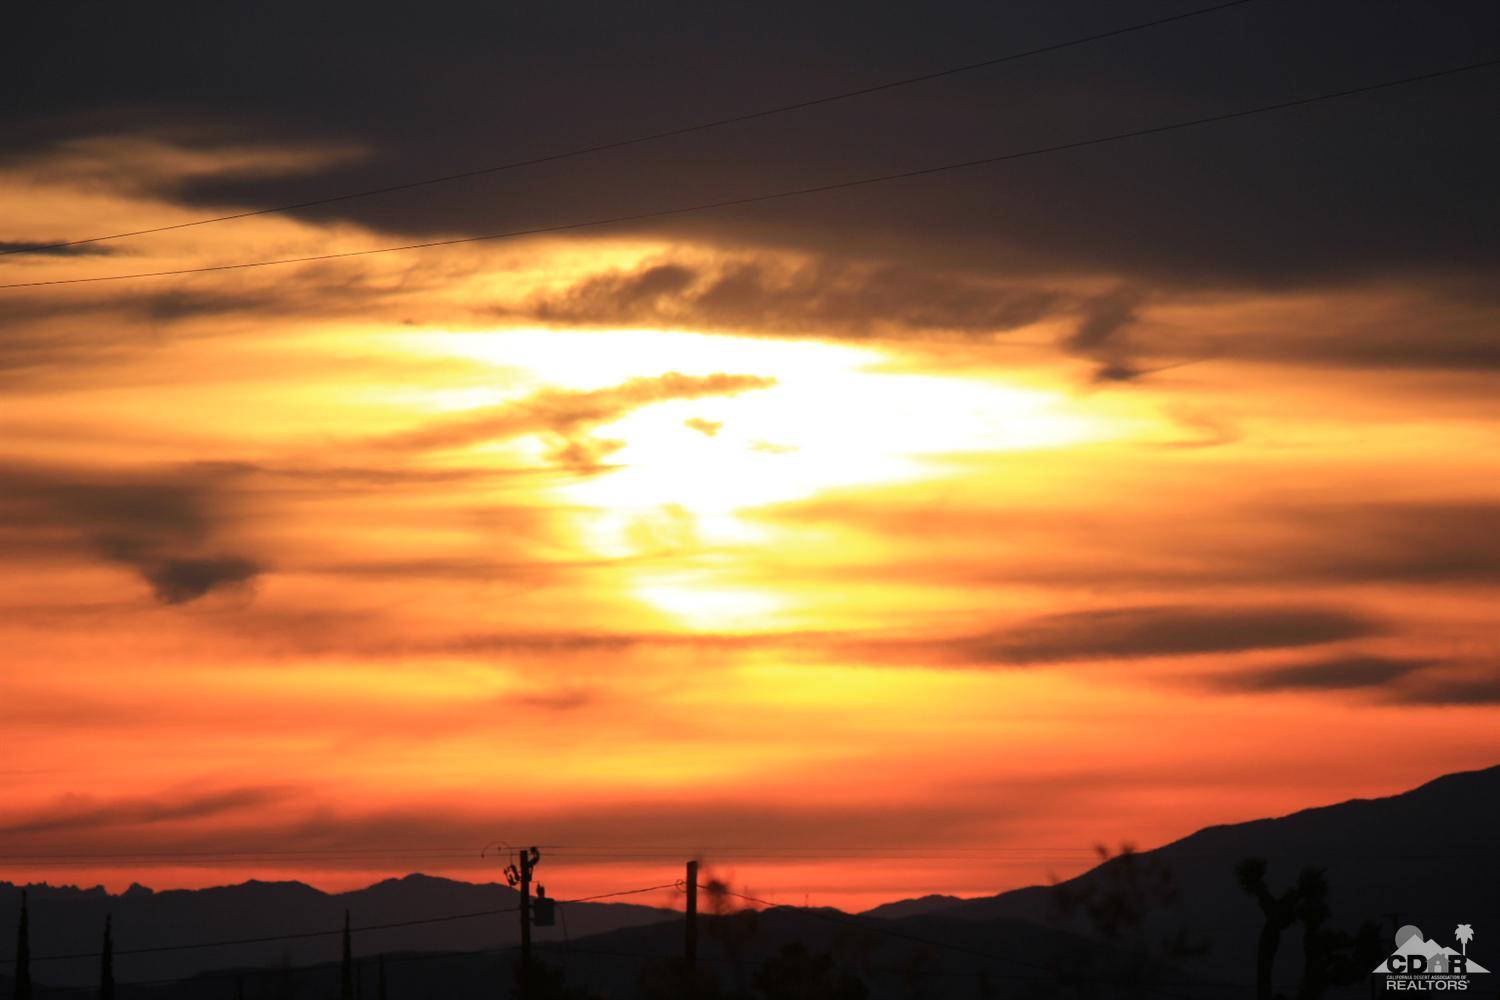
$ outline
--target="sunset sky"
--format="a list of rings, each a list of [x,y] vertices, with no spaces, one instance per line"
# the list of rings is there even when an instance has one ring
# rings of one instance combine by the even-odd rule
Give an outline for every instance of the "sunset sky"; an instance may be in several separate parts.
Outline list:
[[[1020,52],[1195,9],[1182,1],[922,5],[363,5],[356,19],[318,5],[27,6],[0,44],[6,101],[0,158],[0,879],[167,888],[281,877],[342,889],[411,871],[499,879],[493,843],[542,844],[548,889],[562,898],[673,880],[690,856],[766,897],[853,906],[931,892],[982,894],[1081,871],[1097,843],[1157,845],[1202,827],[1406,789],[1439,774],[1500,762],[1500,214],[1495,67],[1200,127],[858,188],[552,233],[278,266],[74,284],[48,282],[321,255],[638,215],[1057,145],[1448,69],[1500,56],[1495,4],[1262,0],[923,83],[663,139],[392,193],[63,248],[37,246],[241,214],[632,138]]]

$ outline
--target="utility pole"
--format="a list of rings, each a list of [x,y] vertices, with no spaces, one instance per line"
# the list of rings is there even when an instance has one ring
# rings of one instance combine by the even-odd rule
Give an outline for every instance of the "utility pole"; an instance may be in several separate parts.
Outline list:
[[[696,969],[697,953],[697,912],[698,862],[693,860],[686,863],[686,891],[685,950],[684,954],[686,966],[690,973]]]
[[[346,908],[342,937],[341,970],[341,1000],[355,1000],[352,953],[351,930],[351,919],[350,910]]]
[[[520,992],[523,1000],[530,1000],[533,976],[531,952],[531,883],[534,869],[540,859],[540,851],[534,846],[520,852],[519,865],[513,864],[506,868],[507,879],[511,887],[519,887],[520,897],[521,963],[520,968]]]
[[[17,936],[13,997],[17,1000],[32,1000],[33,993],[30,972],[29,922],[27,890],[23,888],[21,892],[20,911]]]
[[[533,862],[530,856],[532,852],[523,852],[520,861],[520,922],[522,962],[524,978],[529,985],[531,967],[531,912],[530,899]]]
[[[106,914],[101,957],[100,1000],[115,1000],[115,985],[113,967],[113,952],[111,916]]]

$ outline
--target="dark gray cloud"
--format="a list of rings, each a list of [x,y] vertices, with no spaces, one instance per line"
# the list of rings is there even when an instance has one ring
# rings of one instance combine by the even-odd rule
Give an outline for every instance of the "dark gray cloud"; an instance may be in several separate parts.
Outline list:
[[[88,365],[100,366],[117,361],[139,349],[144,339],[138,330],[121,330],[107,322],[92,322],[87,319],[81,324],[71,324],[65,330],[37,322],[25,315],[28,309],[5,308],[12,303],[0,302],[0,375],[0,382],[33,382],[41,372],[53,375],[75,373],[78,367]],[[60,316],[67,307],[60,303],[56,307],[48,306],[39,311]],[[79,310],[87,317],[88,309]]]
[[[69,246],[57,246],[57,241],[35,240],[0,240],[0,256],[49,256],[66,257],[89,256],[104,256],[116,254],[116,248],[103,244],[89,244]]]
[[[1384,687],[1407,676],[1436,665],[1439,661],[1428,659],[1396,658],[1368,655],[1349,655],[1256,669],[1242,669],[1208,678],[1206,683],[1222,689],[1251,692],[1340,690]]]
[[[1500,367],[1500,300],[1460,280],[1435,280],[1393,289],[1372,286],[1338,298],[1276,324],[1260,324],[1212,338],[1211,347],[1216,354],[1249,360],[1373,370],[1431,369],[1441,371],[1492,373]]]
[[[183,280],[165,285],[159,282],[124,283],[77,290],[65,297],[42,290],[7,291],[0,299],[0,316],[12,323],[78,318],[99,319],[102,325],[122,324],[130,328],[117,333],[140,337],[139,326],[158,330],[160,325],[231,316],[265,318],[346,314],[351,309],[371,310],[393,319],[389,312],[408,294],[424,290],[424,282],[415,269],[403,275],[397,291],[353,267],[335,262],[282,269],[263,284],[227,284],[214,278]]]
[[[247,583],[263,572],[263,567],[247,558],[235,556],[192,558],[179,557],[149,560],[140,565],[142,574],[162,603],[181,604],[197,599],[220,587]]]
[[[1024,666],[1083,660],[1168,657],[1309,646],[1368,636],[1382,631],[1382,624],[1362,614],[1337,608],[1229,607],[1181,605],[1116,608],[1056,614],[1035,618],[995,632],[948,639],[885,642],[853,645],[854,649],[879,657],[966,667]]]
[[[231,481],[245,474],[244,467],[228,464],[207,464],[129,473],[12,464],[0,467],[0,508],[5,524],[0,530],[0,556],[18,559],[51,556],[70,549],[82,549],[97,558],[132,569],[162,603],[185,604],[222,588],[249,583],[265,570],[257,560],[241,554],[220,551],[221,535],[230,517],[225,489]]]
[[[1435,682],[1409,691],[1402,691],[1391,699],[1406,705],[1500,705],[1500,673],[1492,676],[1454,681]]]
[[[1480,73],[1253,119],[853,191],[579,232],[689,240],[739,256],[712,264],[662,259],[635,271],[599,274],[460,323],[511,316],[578,325],[705,325],[769,332],[873,336],[942,330],[984,337],[1045,317],[1077,321],[1066,348],[1094,362],[1096,382],[1123,383],[1208,354],[1326,366],[1496,370],[1497,302],[1481,291],[1500,262],[1500,214],[1487,180],[1500,140],[1483,128],[1490,76]],[[297,32],[229,8],[130,18],[103,12],[83,32],[47,4],[15,23],[0,44],[0,63],[20,87],[44,75],[50,86],[2,119],[0,163],[26,166],[82,137],[152,136],[200,154],[289,148],[363,150],[277,171],[264,167],[132,177],[121,185],[216,214],[228,206],[256,209],[569,148],[968,61],[1125,23],[1118,7],[1082,1],[1029,8],[945,0],[915,23],[901,4],[835,4],[799,14],[797,32],[770,30],[762,13],[728,7],[623,12],[606,4],[518,10],[448,0],[414,20],[405,6],[386,0],[367,5],[357,27],[291,11]],[[1269,2],[929,84],[661,142],[395,194],[299,210],[302,218],[367,225],[373,243],[470,235],[657,209],[1039,146],[1475,60],[1500,27],[1494,5],[1465,0],[1437,9],[1387,0],[1329,0],[1316,6]],[[141,328],[75,323],[66,329],[0,325],[0,377],[101,361],[155,342],[152,326],[226,314],[339,313],[403,318],[426,258],[413,254],[411,272],[398,284],[362,284],[363,261],[281,271],[265,293],[193,280],[102,297],[5,294],[0,309],[74,320],[87,311],[127,316]],[[1396,323],[1252,332],[1203,348],[1164,342],[1147,305],[1190,293],[1378,286],[1397,281],[1464,304],[1445,317],[1416,309]],[[1177,2],[1150,0],[1130,20],[1181,11]],[[1080,298],[1059,292],[1079,279],[1112,291]],[[37,233],[0,230],[0,240],[34,245]],[[150,68],[121,53],[161,48]]]
[[[1248,585],[1377,584],[1489,586],[1500,582],[1500,537],[1492,528],[1500,519],[1500,503],[1477,500],[1297,504],[1251,499],[1186,518],[1156,509],[1003,509],[945,506],[941,516],[899,494],[889,498],[831,498],[764,508],[756,516],[805,524],[834,523],[884,536],[944,543],[928,559],[915,554],[898,567],[880,565],[874,572],[926,579],[992,584],[1027,583],[1173,589]],[[1167,446],[1214,444],[1233,439],[1234,428],[1210,421],[1203,441],[1165,442]]]
[[[363,6],[360,19],[167,4],[147,16],[100,10],[83,29],[62,9],[42,4],[10,23],[0,61],[10,82],[50,81],[10,113],[0,156],[24,158],[72,136],[166,130],[205,149],[235,141],[330,141],[371,150],[370,157],[296,175],[173,179],[171,195],[211,210],[282,203],[619,138],[1013,51],[1185,8],[1160,0],[1130,8],[1082,2],[1023,7],[945,0],[913,19],[906,5],[834,3],[799,12],[794,31],[759,7],[624,8],[596,2],[551,9],[444,2],[421,10],[385,0]],[[1486,194],[1498,138],[1485,128],[1491,78],[1474,74],[1275,115],[834,195],[622,226],[615,231],[738,240],[854,256],[1047,273],[1063,270],[1128,276],[1146,285],[1305,285],[1389,273],[1482,272],[1500,262],[1500,210]],[[348,201],[304,212],[409,235],[468,234],[636,211],[1041,146],[1472,61],[1500,31],[1500,13],[1482,0],[1419,7],[1393,0],[1331,0],[1317,5],[1264,3],[928,84],[640,147],[393,196]]]
[[[1395,703],[1425,706],[1483,706],[1500,705],[1500,659],[1493,659],[1489,662],[1478,666],[1471,665],[1454,672],[1424,676],[1419,682],[1387,692],[1387,700]]]
[[[763,255],[706,263],[659,260],[632,270],[618,270],[589,276],[565,289],[543,293],[514,305],[496,306],[496,315],[574,326],[640,325],[657,327],[727,329],[758,333],[833,334],[855,337],[933,332],[993,334],[1029,324],[1065,308],[1069,297],[1048,288],[886,264],[836,261],[827,257],[796,261]]]
[[[1483,706],[1500,704],[1500,661],[1482,662],[1353,654],[1271,667],[1242,669],[1194,680],[1220,690],[1253,693],[1284,692],[1369,691],[1383,703],[1417,706]]]
[[[1500,583],[1500,533],[1494,529],[1500,522],[1500,502],[1458,500],[1398,503],[1323,505],[1303,511],[1286,512],[1289,520],[1300,527],[1299,535],[1305,545],[1283,554],[1283,564],[1289,572],[1307,577],[1354,582],[1377,580],[1412,583]]]
[[[981,667],[1025,666],[1095,659],[1136,659],[1302,647],[1375,635],[1385,630],[1383,624],[1363,614],[1338,608],[1224,607],[1181,605],[1119,608],[1041,616],[990,632],[918,638],[857,632],[702,633],[687,634],[610,632],[476,633],[401,640],[368,647],[366,655],[482,655],[540,657],[696,650],[721,654],[776,649],[836,657],[853,664],[913,663],[938,666]]]
[[[473,844],[476,864],[481,846],[494,841],[496,830],[524,828],[539,842],[606,845],[681,844],[691,854],[693,846],[752,844],[773,850],[833,850],[848,844],[850,828],[879,831],[879,840],[895,847],[919,838],[928,843],[950,843],[1002,823],[1020,811],[1013,798],[960,796],[946,802],[842,802],[826,805],[789,805],[753,793],[740,799],[723,796],[640,796],[629,802],[585,803],[559,809],[502,807],[432,808],[421,802],[379,810],[358,811],[338,808],[312,790],[287,787],[231,787],[219,789],[165,789],[150,797],[112,798],[72,795],[49,807],[19,816],[0,829],[14,848],[80,853],[221,854],[225,843],[234,843],[238,852],[285,851],[315,843],[321,851],[318,867],[340,864],[335,855],[381,850],[391,857],[440,845]],[[628,851],[616,851],[611,861],[630,861]],[[367,863],[344,857],[351,867]],[[212,825],[194,822],[212,817]]]
[[[63,385],[114,375],[111,367],[176,346],[190,338],[241,336],[260,332],[266,324],[289,318],[310,319],[359,315],[363,320],[394,325],[430,306],[432,293],[449,288],[465,269],[451,265],[432,268],[418,258],[392,259],[375,274],[357,262],[335,261],[235,275],[80,286],[61,294],[52,288],[0,292],[0,383]],[[404,380],[440,371],[449,377],[481,365],[452,359],[389,358],[372,355],[321,358],[328,369],[361,377],[375,371],[401,371]],[[263,360],[263,371],[276,376],[269,366],[284,365],[286,371],[305,375],[308,361],[302,355]],[[457,315],[451,309],[442,313],[444,319],[464,324],[475,318],[467,308]]]
[[[1079,317],[1073,333],[1061,341],[1064,350],[1095,362],[1092,380],[1096,385],[1137,382],[1151,375],[1207,359],[1204,343],[1183,344],[1181,336],[1165,336],[1159,331],[1137,329],[1144,317],[1149,297],[1142,288],[1123,286],[1107,293],[1082,299],[1074,308]],[[1181,355],[1186,346],[1200,356],[1165,360],[1164,355]]]
[[[1064,342],[1064,346],[1075,353],[1098,360],[1102,371],[1120,381],[1134,377],[1134,369],[1125,363],[1132,352],[1127,341],[1127,328],[1139,318],[1139,310],[1145,299],[1143,292],[1135,288],[1123,287],[1110,293],[1092,298],[1084,303],[1083,314],[1074,332]]]
[[[1095,382],[1129,382],[1201,360],[1220,349],[1201,336],[1169,334],[1142,324],[1149,297],[1141,288],[1124,286],[1103,294],[1084,294],[1062,279],[1009,279],[978,272],[866,261],[765,253],[708,261],[662,257],[630,269],[616,269],[585,276],[570,285],[491,307],[490,316],[571,327],[639,327],[726,330],[755,334],[917,339],[952,337],[976,344],[1046,319],[1073,323],[1074,332],[1060,340],[1061,349],[1095,363]]]
[[[173,791],[150,797],[104,798],[81,794],[65,796],[57,803],[0,826],[0,834],[18,837],[41,834],[64,836],[116,829],[137,828],[217,817],[230,813],[259,808],[287,798],[289,790],[281,787],[248,786],[204,791]]]

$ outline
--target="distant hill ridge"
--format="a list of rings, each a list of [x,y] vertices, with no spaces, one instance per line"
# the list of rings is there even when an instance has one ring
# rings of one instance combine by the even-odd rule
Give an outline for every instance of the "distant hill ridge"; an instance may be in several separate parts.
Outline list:
[[[1291,884],[1304,867],[1321,868],[1329,878],[1332,924],[1352,929],[1363,920],[1375,920],[1390,934],[1392,920],[1447,934],[1458,921],[1493,928],[1494,956],[1500,955],[1500,766],[1442,776],[1404,793],[1305,809],[1281,817],[1208,827],[1137,857],[1168,867],[1182,896],[1172,922],[1207,935],[1215,944],[1199,971],[1240,979],[1251,964],[1260,915],[1255,903],[1239,892],[1234,875],[1234,864],[1246,857],[1264,857],[1269,863],[1268,881],[1273,889]],[[1105,877],[1113,859],[1057,886],[1035,886],[923,910],[940,916],[978,920],[1012,917],[1080,929],[1057,918],[1058,888],[1077,890]],[[1289,978],[1301,963],[1299,934],[1288,932],[1277,965]],[[873,916],[901,915],[924,899],[891,903],[868,912]]]
[[[1214,944],[1194,972],[1243,984],[1251,968],[1260,911],[1237,887],[1233,867],[1246,856],[1267,858],[1272,889],[1288,886],[1307,865],[1324,869],[1330,882],[1331,925],[1351,929],[1363,919],[1420,926],[1430,936],[1448,935],[1459,921],[1478,927],[1472,956],[1493,969],[1500,956],[1500,782],[1500,766],[1440,777],[1406,793],[1306,809],[1282,817],[1209,827],[1138,857],[1171,869],[1181,894],[1178,908],[1155,919],[1201,932]],[[253,881],[208,889],[154,891],[138,884],[115,896],[97,888],[35,886],[31,888],[32,950],[37,955],[95,951],[106,911],[114,915],[117,949],[334,929],[349,909],[357,926],[514,908],[516,891],[495,883],[478,884],[412,874],[346,893],[327,893],[302,883]],[[997,925],[1048,924],[1067,934],[1087,929],[1056,919],[1057,886],[1034,886],[975,900],[936,895],[884,904],[864,916],[927,926]],[[123,980],[169,978],[232,966],[313,965],[336,957],[336,937],[118,958],[117,975]],[[356,953],[484,950],[514,942],[517,932],[513,913],[357,934]],[[592,935],[621,934],[678,917],[671,911],[624,903],[571,904],[567,931],[573,941]],[[85,985],[98,975],[93,958],[69,963],[38,963],[33,972],[39,982]],[[1277,988],[1291,995],[1301,962],[1299,934],[1288,932],[1278,959]],[[14,941],[19,886],[0,881],[0,941]],[[1060,885],[1075,890],[1108,876],[1114,859]],[[564,929],[537,929],[539,942],[559,941]],[[665,942],[678,932],[662,928]]]
[[[496,883],[477,884],[413,873],[344,893],[328,893],[298,881],[253,881],[195,890],[153,890],[137,884],[116,895],[99,888],[29,886],[32,955],[87,953],[97,951],[106,912],[112,916],[116,950],[335,930],[342,926],[346,908],[356,926],[396,923],[495,910],[513,910],[519,901],[517,891]],[[308,965],[335,957],[340,944],[336,936],[145,955],[121,955],[115,961],[120,980],[175,978],[230,965]],[[489,949],[514,943],[519,936],[517,915],[511,913],[365,932],[355,935],[355,952]],[[581,903],[568,906],[569,933],[579,937],[669,919],[673,912],[629,903]],[[97,961],[91,959],[65,962],[36,962],[33,971],[36,980],[59,985],[87,985],[97,979]],[[0,881],[0,941],[14,941],[21,886]],[[561,939],[562,928],[537,928],[537,941]]]

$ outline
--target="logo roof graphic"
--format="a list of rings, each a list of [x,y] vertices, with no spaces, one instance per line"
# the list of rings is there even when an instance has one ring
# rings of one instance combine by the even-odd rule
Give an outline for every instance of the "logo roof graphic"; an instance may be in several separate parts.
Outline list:
[[[1396,950],[1373,971],[1377,973],[1392,973],[1391,958],[1421,956],[1427,960],[1422,971],[1414,974],[1449,974],[1451,956],[1462,959],[1461,969],[1464,974],[1489,973],[1488,969],[1466,956],[1468,942],[1475,936],[1470,924],[1460,924],[1455,930],[1455,938],[1465,946],[1462,952],[1452,947],[1442,945],[1435,939],[1427,939],[1419,927],[1412,925],[1402,926],[1395,934]],[[1400,965],[1404,972],[1408,965],[1403,961]]]

